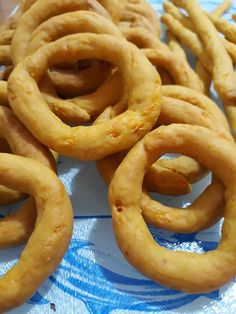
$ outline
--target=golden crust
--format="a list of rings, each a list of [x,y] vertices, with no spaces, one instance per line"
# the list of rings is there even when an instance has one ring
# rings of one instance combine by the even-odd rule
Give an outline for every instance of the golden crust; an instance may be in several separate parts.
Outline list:
[[[45,279],[53,272],[60,262],[68,248],[72,233],[73,223],[73,213],[69,199],[63,186],[56,174],[44,165],[32,159],[2,153],[0,154],[1,174],[1,183],[13,189],[29,194],[33,195],[36,203],[38,216],[37,225],[32,234],[16,265],[4,275],[0,279],[0,288],[1,292],[0,309],[2,313],[22,304],[34,294]]]
[[[234,278],[236,273],[234,234],[235,210],[236,165],[235,160],[231,158],[236,152],[235,144],[220,138],[212,131],[200,126],[178,125],[172,125],[160,127],[147,135],[130,151],[117,170],[114,176],[109,189],[109,199],[112,211],[113,226],[118,244],[126,259],[141,272],[155,281],[172,288],[191,293],[200,293],[214,291]],[[174,152],[191,156],[213,171],[223,182],[226,188],[225,201],[225,218],[222,233],[222,238],[217,249],[204,254],[184,252],[174,252],[162,247],[154,241],[142,217],[141,202],[142,183],[145,171],[162,153]],[[230,168],[227,172],[222,164]],[[145,254],[142,253],[145,246]]]
[[[15,67],[8,80],[8,91],[10,104],[16,114],[19,118],[41,142],[59,153],[81,159],[98,159],[126,148],[133,144],[151,129],[159,116],[161,99],[159,75],[137,48],[124,40],[110,35],[77,34],[64,37],[42,47]],[[35,83],[43,76],[47,67],[59,63],[76,59],[83,59],[85,56],[90,59],[94,59],[98,57],[103,60],[114,64],[120,68],[127,87],[128,97],[128,110],[122,114],[106,123],[87,127],[70,127],[62,123],[50,110],[41,95]],[[135,67],[130,66],[135,63]],[[37,106],[32,105],[37,102]],[[41,116],[43,119],[38,120]]]

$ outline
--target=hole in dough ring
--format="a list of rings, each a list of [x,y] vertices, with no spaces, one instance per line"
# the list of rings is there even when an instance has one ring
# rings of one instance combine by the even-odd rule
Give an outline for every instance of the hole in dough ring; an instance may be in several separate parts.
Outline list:
[[[13,308],[22,304],[34,294],[45,279],[53,272],[60,262],[68,248],[72,233],[73,221],[73,213],[70,201],[63,185],[58,178],[55,173],[44,165],[32,159],[8,154],[0,153],[0,168],[1,176],[0,183],[16,190],[32,195],[35,200],[37,208],[37,217],[36,227],[33,232],[17,263],[4,275],[0,279],[0,289],[1,293],[0,304],[0,312],[3,313]]]
[[[64,37],[39,49],[33,54],[17,65],[11,74],[8,81],[8,91],[9,101],[13,110],[18,117],[40,142],[61,154],[85,160],[98,159],[130,147],[148,132],[153,126],[159,117],[161,101],[161,89],[160,78],[155,69],[135,46],[122,39],[109,35],[77,34]],[[116,65],[122,74],[128,97],[128,107],[126,111],[118,116],[104,123],[87,127],[83,126],[71,127],[59,120],[49,108],[38,88],[37,83],[42,77],[48,68],[55,64],[76,60],[81,60],[86,58],[93,59],[98,58]]]
[[[169,287],[191,293],[201,293],[215,290],[228,282],[236,276],[236,252],[235,231],[236,217],[235,213],[236,207],[236,160],[231,157],[236,155],[235,144],[216,136],[212,131],[200,126],[179,125],[173,124],[172,125],[160,127],[147,135],[130,151],[115,173],[109,189],[109,199],[112,210],[113,226],[118,244],[126,259],[141,272],[155,281]],[[146,171],[155,160],[165,153],[181,153],[196,159],[211,170],[226,186],[224,221],[222,229],[222,238],[217,249],[203,254],[175,251],[171,251],[157,244],[152,237],[142,217],[141,204],[141,199],[143,179]]]

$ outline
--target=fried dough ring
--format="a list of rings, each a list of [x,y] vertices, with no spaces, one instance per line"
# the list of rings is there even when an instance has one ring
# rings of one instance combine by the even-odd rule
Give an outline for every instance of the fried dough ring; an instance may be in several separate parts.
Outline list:
[[[157,35],[159,39],[160,35],[160,24],[156,11],[145,1],[140,1],[133,3],[131,1],[127,1],[123,8],[123,12],[132,12],[144,17],[149,21],[150,21],[154,30],[155,35]],[[122,15],[121,19],[121,21],[123,17]]]
[[[66,98],[70,98],[82,95],[85,95],[93,92],[103,84],[108,74],[109,69],[108,65],[97,60],[94,60],[89,67],[78,71],[72,69],[66,70],[55,68],[48,71],[48,74],[52,82],[54,87],[59,95]]]
[[[37,27],[44,22],[55,15],[59,15],[63,13],[81,10],[93,11],[105,17],[109,18],[109,14],[107,12],[97,1],[93,0],[82,0],[78,2],[77,0],[69,0],[65,2],[61,1],[53,0],[48,1],[44,0],[37,0],[37,2],[22,16],[15,32],[14,36],[12,40],[11,49],[13,64],[15,65],[19,62],[24,58],[26,54],[26,50],[32,34]]]
[[[117,24],[120,20],[122,4],[122,1],[118,0],[112,0],[114,1],[106,0],[98,0],[99,3],[107,10],[111,17],[114,23]]]
[[[75,97],[71,99],[67,99],[66,102],[58,97],[53,86],[46,77],[43,82],[41,90],[44,94],[51,109],[65,122],[82,123],[90,120],[90,114],[100,114],[102,110],[108,106],[113,105],[119,100],[120,94],[122,91],[120,87],[121,83],[117,84],[117,92],[110,92],[116,88],[113,88],[113,76],[107,78],[100,88],[90,95]],[[123,38],[123,37],[119,30],[112,22],[93,12],[77,11],[56,16],[48,20],[39,26],[33,34],[26,53],[31,54],[39,48],[46,44],[66,35],[80,32],[84,32],[111,34],[119,38]],[[83,109],[85,105],[90,108],[89,112]]]
[[[81,96],[75,97],[71,99],[66,100],[62,100],[58,97],[54,88],[50,81],[46,76],[40,84],[40,89],[43,95],[46,100],[49,107],[52,111],[66,123],[74,123],[81,124],[89,121],[98,115],[107,107],[116,104],[120,100],[120,96],[123,92],[123,88],[122,79],[120,75],[116,72],[110,74],[107,78],[105,82],[94,92],[88,95]]]
[[[68,248],[72,233],[73,223],[73,213],[72,208],[64,187],[54,172],[50,170],[42,164],[34,160],[17,156],[6,154],[0,154],[1,183],[13,189],[32,195],[35,199],[38,214],[37,225],[32,234],[17,264],[13,268],[0,278],[0,288],[1,292],[0,309],[2,313],[22,304],[33,295],[45,279],[53,272],[60,262]]]
[[[13,153],[25,157],[31,158],[41,162],[48,167],[55,171],[56,169],[55,161],[50,151],[40,144],[18,120],[11,110],[4,107],[0,107],[0,133],[7,141]],[[15,214],[11,214],[0,220],[0,247],[4,247],[15,246],[23,243],[27,240],[34,228],[36,209],[35,211],[33,199],[29,199]],[[5,189],[5,187],[1,186],[1,193],[9,197],[14,197],[16,198],[21,196],[18,191],[10,191],[9,188]]]
[[[172,125],[158,128],[144,137],[129,153],[117,170],[110,185],[109,194],[109,199],[112,211],[113,226],[118,244],[126,259],[136,268],[151,279],[169,287],[191,293],[202,293],[214,291],[234,278],[236,274],[235,251],[235,213],[236,163],[232,157],[236,154],[235,144],[229,142],[219,137],[212,131],[200,126],[176,125]],[[226,188],[225,199],[226,204],[222,232],[222,238],[217,249],[203,254],[184,252],[172,252],[156,243],[153,239],[141,215],[141,201],[142,183],[145,171],[153,162],[163,154],[168,152],[187,154],[197,159],[216,174],[223,182]],[[142,253],[145,247],[145,254]]]
[[[218,180],[214,179],[213,182],[201,196],[185,211],[180,212],[179,216],[182,219],[178,220],[167,219],[166,213],[172,210],[164,206],[160,211],[158,209],[155,216],[155,201],[152,201],[148,195],[144,195],[143,208],[143,214],[149,223],[177,232],[194,232],[202,229],[208,227],[219,219],[222,215],[222,205],[224,197],[224,189]],[[144,185],[148,190],[164,194],[179,195],[185,188],[187,194],[191,189],[188,182],[196,182],[196,177],[200,180],[200,174],[205,175],[205,169],[194,160],[186,156],[182,156],[174,159],[164,159],[156,161],[147,172],[144,179]],[[173,98],[163,97],[162,104],[162,110],[158,122],[166,124],[176,123],[183,123],[203,126],[213,130],[222,137],[229,138],[223,134],[221,128],[217,125],[215,120],[212,115],[201,109],[188,103]],[[125,157],[118,154],[106,158],[97,162],[97,166],[105,181],[109,183],[114,173],[120,162]],[[174,218],[177,214],[178,208],[173,211]],[[187,222],[184,225],[183,221]]]
[[[164,67],[167,71],[172,69],[172,72],[174,81],[177,79],[178,82],[184,82],[187,86],[192,88],[198,91],[203,91],[202,85],[199,79],[188,63],[186,59],[181,58],[181,60],[179,59],[177,54],[172,52],[167,45],[163,44],[160,40],[151,34],[146,30],[142,28],[133,28],[129,29],[125,28],[122,28],[122,31],[127,40],[133,43],[138,47],[144,49],[148,48],[149,49],[158,49],[158,56],[154,59],[162,58],[162,62],[165,63]],[[184,74],[186,74],[185,77],[182,72],[181,76],[177,69],[180,64],[183,68]],[[186,75],[188,78],[188,80],[186,80]]]
[[[184,102],[178,102],[179,107],[183,109],[178,116],[178,106],[176,110],[176,119],[182,123],[194,123],[194,118],[198,117],[198,124],[205,122],[202,125],[213,129],[222,137],[232,142],[235,142],[229,132],[228,124],[224,115],[214,102],[211,101],[208,97],[184,87],[176,86],[162,86],[162,94],[176,99],[174,100],[178,103],[177,99],[184,100]],[[159,161],[153,165],[146,177],[146,183],[149,190],[165,194],[170,194],[177,195],[178,193],[184,194],[188,193],[191,189],[189,182],[193,183],[201,179],[206,173],[206,169],[205,169],[195,161],[190,158],[185,156],[185,157],[170,159]],[[193,108],[190,114],[187,107],[186,107],[190,103],[197,107],[195,113]],[[169,111],[168,118],[170,122],[174,122],[175,116],[170,121],[171,113],[171,108]],[[159,119],[163,121],[163,111]],[[102,121],[106,121],[109,117],[104,117]],[[163,101],[167,99],[165,96]],[[115,116],[111,113],[111,117]],[[174,188],[177,184],[178,188]],[[199,112],[199,109],[204,110]],[[170,186],[170,181],[173,186]],[[159,178],[161,174],[161,181]],[[208,122],[213,120],[213,122]]]
[[[137,48],[124,40],[110,35],[98,35],[86,33],[67,36],[42,47],[15,67],[8,80],[8,98],[13,110],[20,119],[42,143],[61,154],[81,159],[99,159],[129,147],[139,139],[151,129],[159,116],[161,99],[159,75]],[[128,108],[125,112],[104,124],[86,127],[70,127],[64,124],[51,112],[38,89],[36,84],[42,77],[48,67],[65,61],[78,60],[86,58],[93,59],[99,58],[116,66],[121,70],[128,96]],[[38,120],[39,116],[44,119]]]
[[[211,99],[206,96],[202,94],[182,86],[172,85],[162,86],[162,92],[163,96],[175,98],[188,102],[200,108],[205,110],[212,115],[219,125],[223,127],[224,129],[229,130],[229,126],[227,121],[223,113],[219,108]]]

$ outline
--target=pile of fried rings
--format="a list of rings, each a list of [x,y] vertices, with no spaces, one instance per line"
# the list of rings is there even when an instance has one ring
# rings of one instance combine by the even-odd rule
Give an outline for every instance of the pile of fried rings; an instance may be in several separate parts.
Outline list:
[[[58,154],[82,160],[95,160],[100,173],[109,186],[109,200],[112,211],[113,228],[119,248],[130,263],[146,276],[163,285],[190,293],[200,293],[213,291],[233,279],[236,274],[236,160],[236,148],[234,140],[236,133],[236,74],[234,68],[236,61],[236,26],[220,17],[231,7],[231,1],[225,0],[212,12],[205,12],[196,0],[174,0],[163,4],[165,14],[160,18],[167,28],[165,41],[160,40],[161,30],[159,18],[146,0],[21,0],[17,12],[0,26],[0,151],[0,205],[12,204],[27,198],[17,211],[0,220],[0,248],[11,247],[27,243],[18,261],[13,268],[0,278],[0,313],[5,312],[27,301],[59,264],[69,246],[73,227],[73,213],[70,201],[63,185],[57,176],[56,162]],[[147,224],[179,233],[190,233],[200,231],[213,225],[224,216],[221,241],[215,250],[202,254],[168,250],[157,244],[150,234]],[[173,196],[190,193],[193,184],[212,172],[212,181],[202,194],[186,209],[167,207],[150,197],[150,192]],[[212,82],[225,108],[226,117],[211,98],[210,86]],[[190,66],[185,48],[189,49],[195,58],[195,66]],[[165,159],[160,157],[168,153],[175,153],[177,157]]]

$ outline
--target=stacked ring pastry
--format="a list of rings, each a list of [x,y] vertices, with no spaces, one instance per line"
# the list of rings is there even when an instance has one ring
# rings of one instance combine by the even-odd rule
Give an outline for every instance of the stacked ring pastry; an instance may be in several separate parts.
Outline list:
[[[236,263],[234,236],[234,217],[236,178],[236,163],[232,157],[236,152],[235,142],[230,127],[234,130],[235,73],[233,66],[236,54],[235,28],[220,17],[230,6],[229,1],[225,1],[212,12],[203,12],[197,0],[191,4],[184,0],[163,3],[165,14],[160,18],[168,30],[163,40],[159,17],[146,0],[68,0],[64,1],[48,0],[21,0],[15,14],[0,26],[0,169],[0,205],[13,204],[20,200],[25,201],[19,209],[0,220],[0,248],[12,247],[25,243],[25,247],[16,265],[0,278],[0,313],[5,312],[27,301],[59,264],[69,246],[73,227],[73,213],[70,201],[63,185],[57,175],[56,158],[58,154],[82,161],[93,160],[108,186],[108,196],[112,213],[113,226],[118,245],[126,259],[142,273],[161,284],[190,293],[199,293],[213,291],[232,279],[236,274]],[[147,224],[175,232],[186,233],[198,232],[217,223],[223,216],[224,220],[221,243],[217,249],[201,256],[197,253],[171,252],[156,243],[149,232]],[[212,182],[191,205],[184,209],[165,206],[150,196],[150,192],[175,196],[191,192],[192,185],[208,175],[212,171]],[[212,81],[225,106],[230,126],[225,115],[211,98],[210,86]],[[189,61],[189,56],[184,47],[191,49],[195,57],[194,66]],[[181,155],[166,159],[161,157],[170,153]],[[218,32],[224,33],[225,38],[220,37]],[[188,15],[182,15],[181,7]],[[218,47],[218,53],[211,47]],[[39,251],[40,258],[35,258]],[[203,30],[206,25],[206,35]]]

